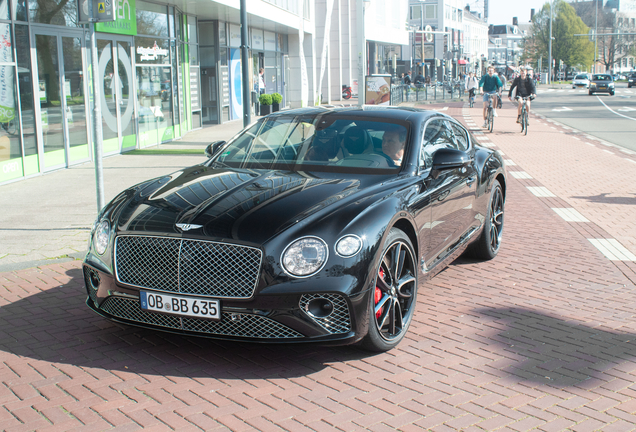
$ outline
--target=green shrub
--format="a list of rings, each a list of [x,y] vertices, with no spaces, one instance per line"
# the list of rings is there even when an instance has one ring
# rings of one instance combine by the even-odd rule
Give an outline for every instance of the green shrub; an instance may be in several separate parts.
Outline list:
[[[268,94],[261,94],[259,97],[259,103],[262,105],[272,105],[272,95]]]
[[[283,98],[281,94],[277,93],[273,93],[271,96],[274,104],[279,104],[281,103]]]

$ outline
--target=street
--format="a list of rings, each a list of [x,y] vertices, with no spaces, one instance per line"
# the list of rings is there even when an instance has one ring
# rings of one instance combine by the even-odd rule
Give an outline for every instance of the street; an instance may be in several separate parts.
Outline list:
[[[0,422],[4,430],[204,430],[375,431],[516,430],[636,430],[636,322],[633,315],[636,281],[636,154],[625,150],[620,126],[632,121],[607,111],[594,95],[542,90],[533,107],[528,136],[520,135],[514,106],[505,99],[491,134],[480,128],[482,108],[462,102],[416,106],[452,115],[474,132],[477,141],[502,153],[507,164],[508,178],[504,239],[497,259],[480,263],[461,257],[429,282],[420,286],[414,321],[403,343],[385,354],[371,354],[356,347],[324,347],[313,345],[268,345],[222,342],[155,332],[115,324],[94,314],[84,304],[86,297],[80,260],[60,259],[47,263],[27,246],[40,223],[50,248],[59,245],[51,259],[67,254],[80,259],[96,209],[90,164],[0,187],[0,206],[21,206],[25,195],[43,200],[25,203],[24,221],[12,207],[12,218],[1,216],[0,242],[23,243],[25,259],[0,254],[0,261],[11,258],[11,267],[0,268],[0,383]],[[105,160],[108,199],[128,184],[177,169],[178,165],[199,163],[199,155],[146,154],[119,155]],[[63,183],[88,185],[42,216],[51,188]],[[222,134],[211,128],[163,148],[202,149]],[[615,111],[633,102],[616,97],[598,96]],[[563,105],[572,111],[551,111]],[[64,208],[75,208],[66,219]]]
[[[533,109],[538,113],[571,127],[587,133],[593,136],[632,151],[636,151],[636,140],[634,140],[634,131],[636,131],[636,89],[628,88],[626,83],[618,82],[616,86],[616,93],[613,97],[606,93],[596,93],[590,96],[587,89],[574,89],[569,85],[560,85],[553,89],[544,89],[545,86],[539,86],[539,96],[533,103]]]

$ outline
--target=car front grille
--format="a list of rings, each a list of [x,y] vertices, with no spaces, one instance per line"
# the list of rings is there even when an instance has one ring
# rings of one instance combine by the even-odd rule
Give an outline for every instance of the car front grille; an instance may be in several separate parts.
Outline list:
[[[162,237],[142,236],[120,236],[116,238],[115,251],[115,264],[117,280],[125,284],[143,288],[188,294],[213,296],[219,298],[229,298],[244,299],[252,297],[257,283],[262,257],[261,249],[239,245],[208,241]]]
[[[307,313],[307,315],[319,325],[331,334],[340,334],[349,332],[351,329],[349,309],[346,301],[341,295],[335,294],[324,293],[322,294],[306,294],[302,295],[299,304],[302,311],[306,311],[306,307],[311,300],[318,299],[325,299],[332,303],[333,307],[332,313],[325,317],[317,317]]]
[[[105,300],[99,309],[115,317],[144,324],[178,330],[182,330],[210,335],[264,339],[287,339],[302,338],[303,335],[288,327],[269,318],[252,314],[222,312],[222,319],[218,321],[181,317],[144,311],[139,307],[139,300],[115,296],[111,296]]]

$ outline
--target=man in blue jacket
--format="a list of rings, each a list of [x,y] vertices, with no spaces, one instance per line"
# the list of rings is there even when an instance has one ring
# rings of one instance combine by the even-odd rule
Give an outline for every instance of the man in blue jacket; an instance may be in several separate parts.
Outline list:
[[[494,67],[490,65],[487,69],[488,73],[482,77],[479,83],[480,91],[483,95],[483,115],[484,123],[482,127],[484,128],[488,127],[487,120],[487,110],[489,103],[489,96],[494,95],[493,104],[493,112],[494,116],[497,116],[496,110],[494,109],[497,105],[497,96],[498,90],[503,86],[497,75],[494,74]]]

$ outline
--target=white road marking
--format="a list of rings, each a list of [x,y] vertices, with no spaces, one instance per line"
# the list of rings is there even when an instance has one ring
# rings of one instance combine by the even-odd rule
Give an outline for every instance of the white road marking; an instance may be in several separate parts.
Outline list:
[[[617,109],[617,111],[625,112],[636,111],[636,108],[626,107],[621,108],[623,109]]]
[[[505,160],[504,161],[505,165],[508,166],[516,166],[517,164],[512,160],[507,159]]]
[[[628,161],[636,164],[636,161],[635,161],[631,159],[623,158]]]
[[[605,149],[603,149],[603,151],[611,154],[615,154],[613,152]]]
[[[532,178],[527,172],[523,171],[508,171],[508,173],[512,175],[514,178],[519,179],[532,179]]]
[[[588,239],[604,256],[610,260],[615,261],[636,261],[636,256],[619,243],[616,239]]]
[[[573,208],[551,208],[562,218],[568,222],[590,222],[583,215]]]
[[[572,111],[572,109],[568,108],[564,106],[565,107],[560,108],[556,109],[558,108],[552,109],[552,111],[560,112],[567,111]]]
[[[627,154],[634,155],[636,155],[636,152],[633,151],[628,149],[620,148],[619,149],[619,150]]]
[[[527,187],[530,191],[533,194],[538,197],[556,197],[556,195],[549,191],[547,188],[543,187]]]
[[[628,119],[636,121],[636,118],[626,116],[615,111],[610,108],[603,102],[599,96],[597,96],[597,99],[611,112],[617,115],[625,118]]]

